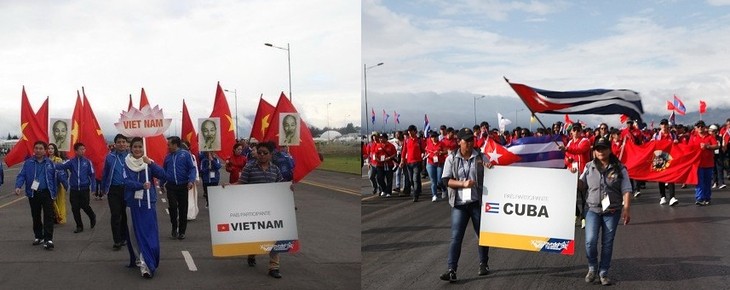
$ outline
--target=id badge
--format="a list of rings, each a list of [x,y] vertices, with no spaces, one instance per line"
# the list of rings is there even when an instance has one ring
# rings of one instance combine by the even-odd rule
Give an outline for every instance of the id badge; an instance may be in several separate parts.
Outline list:
[[[35,191],[38,190],[39,186],[39,181],[35,180],[32,182],[31,189]]]
[[[137,190],[139,191],[135,191],[134,196],[135,199],[141,200],[143,197],[143,190]]]
[[[438,156],[434,155],[433,157],[433,161],[434,163],[438,163],[439,161],[439,160]]]
[[[380,161],[383,162],[385,161],[385,155],[381,155],[380,157]]]
[[[209,178],[212,179],[216,178],[215,177],[215,172],[210,172],[209,174]]]
[[[610,200],[607,194],[602,200],[601,202],[603,211],[606,211],[608,208],[610,204]]]
[[[374,153],[372,156],[372,160],[377,160],[376,156]]]
[[[472,188],[462,188],[458,190],[459,198],[462,201],[466,203],[471,201],[472,194],[471,193]]]
[[[572,168],[576,170],[579,170],[578,166],[579,168],[578,162],[572,162]]]

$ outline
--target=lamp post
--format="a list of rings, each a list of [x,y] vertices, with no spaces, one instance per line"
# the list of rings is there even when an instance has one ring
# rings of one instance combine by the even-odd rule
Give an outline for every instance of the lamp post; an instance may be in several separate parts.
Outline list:
[[[369,132],[369,124],[368,126],[369,121],[367,119],[367,110],[368,106],[367,95],[367,70],[380,66],[384,64],[385,63],[381,62],[377,64],[369,67],[365,64],[363,64],[364,84],[364,97],[365,101],[366,123],[366,128],[365,134],[366,136]]]
[[[266,43],[263,45],[288,51],[287,52],[288,67],[289,83],[289,92],[290,102],[292,101],[291,82],[291,68],[290,49],[290,45],[288,42],[286,48],[282,47],[276,46],[270,43]]]
[[[474,124],[477,125],[476,110],[476,100],[479,99],[485,98],[485,96],[475,97],[477,96],[475,96],[473,97],[474,101],[473,105],[474,113]]]
[[[520,112],[526,110],[524,109],[518,109],[520,110],[515,109],[515,121],[514,119],[515,123],[515,126],[517,126],[517,112]]]
[[[238,117],[237,98],[237,91],[235,88],[232,92],[234,92],[235,108],[235,117],[236,127],[235,131],[236,139],[237,141],[239,139],[238,130]],[[227,89],[223,90],[226,92],[231,92],[231,91]]]

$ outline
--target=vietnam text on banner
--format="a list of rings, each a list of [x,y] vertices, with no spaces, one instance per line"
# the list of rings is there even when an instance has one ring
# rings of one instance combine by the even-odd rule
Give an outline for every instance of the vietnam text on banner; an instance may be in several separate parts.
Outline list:
[[[485,171],[484,182],[484,193],[482,199],[479,245],[531,251],[549,252],[570,255],[574,254],[574,216],[576,200],[577,174],[564,169],[540,168],[511,166],[495,167]],[[530,182],[524,182],[525,175],[530,177]]]
[[[265,254],[271,252],[285,252],[294,253],[299,251],[299,246],[293,193],[290,188],[291,182],[241,185],[230,185],[223,188],[219,186],[209,187],[209,201],[212,247],[213,256],[220,257],[256,254]]]

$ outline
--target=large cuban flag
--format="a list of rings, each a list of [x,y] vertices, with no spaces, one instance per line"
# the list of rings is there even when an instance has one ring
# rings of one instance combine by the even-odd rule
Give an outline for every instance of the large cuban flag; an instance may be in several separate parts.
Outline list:
[[[559,149],[558,144],[562,144],[562,137],[559,135],[554,135],[550,136],[530,137],[520,138],[512,141],[512,143],[506,146],[507,150],[519,156],[520,161],[510,164],[514,166],[534,167],[553,168],[564,168],[564,153]]]
[[[643,107],[639,93],[631,90],[621,89],[597,89],[577,91],[550,91],[531,87],[523,84],[507,82],[530,109],[533,113],[562,114],[597,114],[601,115],[620,114],[624,114],[635,120],[640,120],[643,113]]]

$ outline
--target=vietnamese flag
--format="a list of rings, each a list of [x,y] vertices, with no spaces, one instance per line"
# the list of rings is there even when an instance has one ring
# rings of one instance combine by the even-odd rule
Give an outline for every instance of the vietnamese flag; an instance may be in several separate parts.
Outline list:
[[[699,107],[699,114],[704,114],[706,111],[706,103],[704,101],[700,100],[699,103],[700,104]]]
[[[77,98],[73,113],[72,112],[71,129],[71,138],[72,150],[69,151],[67,155],[69,159],[75,156],[75,150],[73,150],[73,146],[80,140],[80,126],[82,122],[81,113],[82,115],[83,106],[79,92],[77,91]]]
[[[221,150],[216,153],[222,160],[226,160],[230,158],[232,154],[233,148],[236,142],[235,129],[235,124],[234,124],[226,97],[222,88],[218,81],[213,109],[210,118],[217,117],[220,119],[221,141]]]
[[[195,131],[195,128],[193,124],[186,105],[185,100],[183,100],[182,119],[182,126],[181,130],[182,140],[187,141],[190,145],[190,152],[197,158],[199,151],[198,136]]]
[[[101,178],[106,155],[109,153],[109,149],[103,135],[100,127],[93,111],[92,107],[85,94],[84,88],[82,86],[83,103],[81,117],[82,122],[81,123],[79,135],[80,137],[80,142],[84,143],[86,150],[85,156],[90,159],[94,167],[96,177],[99,181]]]
[[[636,145],[629,139],[624,146],[625,153],[621,159],[622,163],[624,163],[630,176],[637,180],[687,184],[697,184],[698,180],[697,172],[700,156],[701,149],[684,144],[675,144],[670,140],[656,140],[640,145]]]
[[[225,232],[230,231],[230,227],[229,224],[217,224],[217,231],[220,232]]]
[[[272,116],[276,108],[261,97],[260,96],[260,99],[254,120],[250,137],[260,141],[264,139],[265,136],[271,122]]]
[[[307,174],[319,166],[321,162],[311,133],[307,125],[301,117],[299,126],[300,132],[300,136],[299,145],[295,145],[289,146],[289,152],[294,160],[296,165],[293,172],[293,178],[296,183],[304,178]],[[285,113],[298,113],[296,109],[282,91],[273,116],[271,124],[275,124],[267,131],[264,141],[273,141],[278,147],[279,135],[280,114]]]
[[[497,143],[491,138],[487,138],[487,141],[483,148],[482,152],[488,156],[491,164],[494,165],[508,165],[520,161],[520,157],[517,155],[511,152],[504,147]]]
[[[7,166],[10,167],[23,161],[28,157],[33,155],[33,144],[37,141],[48,141],[47,131],[48,121],[48,97],[36,114],[34,113],[31,106],[23,86],[21,101],[21,138],[8,153],[4,159]],[[45,131],[41,128],[45,126]]]
[[[166,138],[162,135],[156,135],[158,136],[148,137],[144,138],[144,142],[146,149],[146,155],[151,159],[155,161],[159,164],[162,164],[167,153],[167,142]],[[145,91],[143,87],[141,90],[140,103],[139,108],[140,110],[146,106],[152,107],[149,102]],[[126,136],[129,137],[135,137],[133,136]]]

